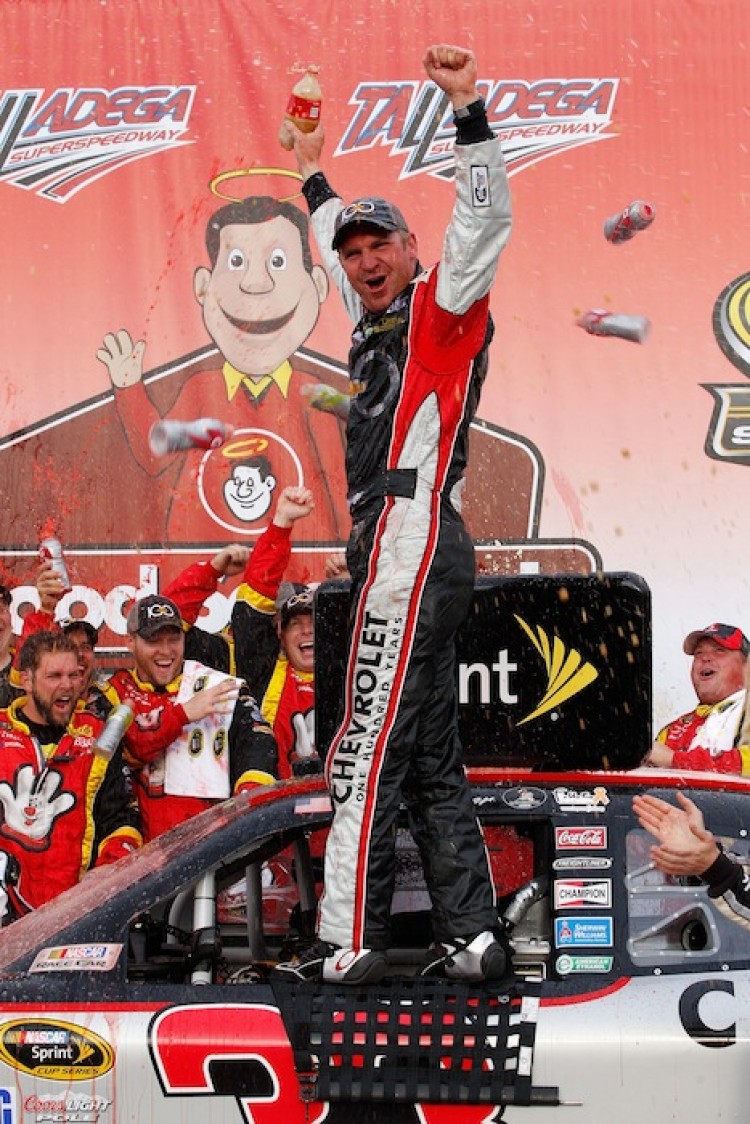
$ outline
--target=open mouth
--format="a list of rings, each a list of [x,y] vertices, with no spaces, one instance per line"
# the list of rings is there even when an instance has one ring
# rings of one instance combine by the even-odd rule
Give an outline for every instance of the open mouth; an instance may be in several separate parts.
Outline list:
[[[225,317],[233,327],[245,334],[258,335],[264,335],[271,334],[282,329],[291,321],[297,310],[297,305],[291,311],[283,316],[271,319],[257,320],[246,320],[235,318],[222,309]]]

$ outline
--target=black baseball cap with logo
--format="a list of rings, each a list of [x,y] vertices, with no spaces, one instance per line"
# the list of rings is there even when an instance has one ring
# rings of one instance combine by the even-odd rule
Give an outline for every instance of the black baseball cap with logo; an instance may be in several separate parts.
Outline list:
[[[130,611],[127,618],[127,632],[131,635],[137,635],[145,639],[150,639],[160,630],[164,628],[174,628],[182,632],[182,620],[180,612],[176,604],[168,598],[158,595],[148,595],[137,602]]]
[[[389,233],[396,231],[408,232],[409,228],[401,211],[393,204],[381,197],[364,197],[347,205],[338,215],[335,221],[332,249],[337,251],[345,237],[359,226],[372,226]]]
[[[683,643],[683,649],[686,654],[693,655],[699,642],[703,639],[709,639],[724,649],[738,651],[746,658],[750,653],[750,642],[741,629],[732,625],[720,623],[713,623],[703,629],[694,631],[688,634]]]
[[[305,588],[293,594],[285,600],[280,609],[280,628],[285,629],[294,617],[305,614],[312,614],[314,610],[314,592],[310,589]]]

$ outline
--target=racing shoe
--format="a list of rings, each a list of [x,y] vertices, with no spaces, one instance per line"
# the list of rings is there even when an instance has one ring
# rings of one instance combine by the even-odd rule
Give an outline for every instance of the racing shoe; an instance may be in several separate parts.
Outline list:
[[[275,966],[275,972],[288,978],[294,978],[302,980],[320,980],[349,985],[357,985],[379,982],[387,972],[388,963],[385,953],[380,950],[363,949],[359,950],[344,949],[324,941],[318,940],[295,959]]]
[[[513,974],[510,946],[507,942],[490,930],[486,930],[471,938],[456,937],[451,940],[434,945],[428,952],[426,963],[421,972],[422,976],[438,976],[467,981],[498,980]]]
[[[387,972],[388,962],[385,951],[374,949],[364,949],[358,950],[338,948],[332,954],[326,957],[323,967],[323,981],[356,985],[379,982]]]

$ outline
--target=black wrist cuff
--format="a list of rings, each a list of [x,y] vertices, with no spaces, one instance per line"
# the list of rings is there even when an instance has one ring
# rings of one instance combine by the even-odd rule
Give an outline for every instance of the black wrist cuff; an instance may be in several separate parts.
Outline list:
[[[493,138],[494,134],[489,127],[484,100],[479,98],[468,105],[454,110],[454,121],[456,125],[456,144],[469,144],[476,143]]]
[[[306,180],[302,185],[302,192],[306,200],[310,213],[313,213],[328,200],[336,197],[336,193],[328,182],[323,172],[317,172]]]
[[[722,851],[709,868],[700,875],[701,879],[709,885],[709,896],[713,898],[720,896],[741,878],[741,868]]]

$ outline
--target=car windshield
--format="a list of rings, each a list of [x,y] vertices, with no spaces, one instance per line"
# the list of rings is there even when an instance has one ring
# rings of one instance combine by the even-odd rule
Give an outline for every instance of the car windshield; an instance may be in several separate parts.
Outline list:
[[[264,802],[246,792],[207,810],[152,841],[115,864],[98,868],[86,875],[80,883],[37,910],[21,918],[0,932],[0,974],[32,948],[51,942],[73,923],[94,913],[105,902],[112,902],[118,897],[183,857],[188,849],[193,851],[203,842],[215,837],[228,826],[246,816],[251,806]],[[114,939],[114,934],[110,933],[97,939]]]

